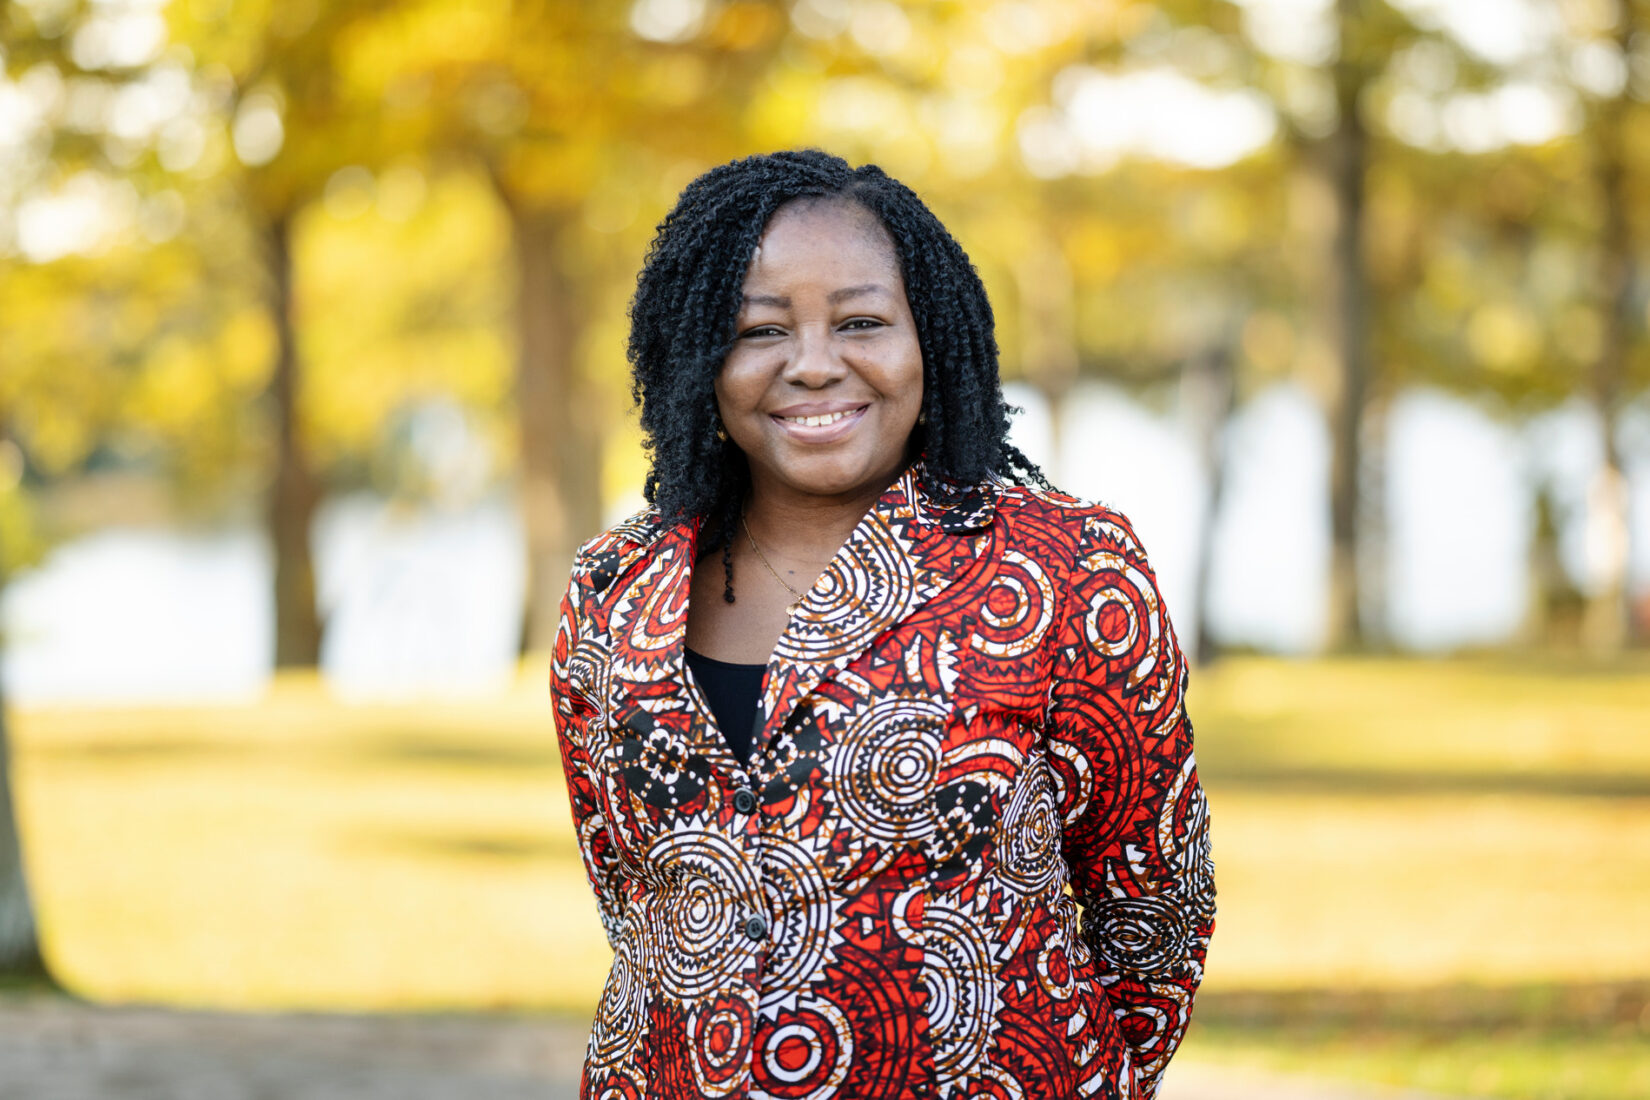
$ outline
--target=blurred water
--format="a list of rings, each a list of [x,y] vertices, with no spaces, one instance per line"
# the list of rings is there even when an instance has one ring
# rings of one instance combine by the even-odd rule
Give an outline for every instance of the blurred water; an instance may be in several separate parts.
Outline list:
[[[114,529],[60,546],[44,565],[15,579],[0,605],[6,640],[4,675],[12,697],[28,703],[255,698],[270,675],[272,615],[267,546],[258,532],[245,528],[208,532]],[[1585,515],[1579,506],[1598,460],[1597,431],[1584,409],[1568,407],[1517,430],[1446,394],[1416,390],[1394,402],[1389,428],[1389,615],[1395,642],[1424,652],[1506,639],[1525,613],[1533,478],[1549,479],[1561,503],[1563,559],[1580,582],[1586,582]],[[319,590],[327,627],[321,662],[330,685],[347,698],[383,698],[484,693],[504,686],[513,674],[524,579],[520,521],[507,497],[420,511],[358,495],[328,502],[315,529]],[[1209,613],[1216,638],[1274,651],[1308,653],[1320,643],[1329,540],[1325,504],[1328,437],[1313,401],[1296,387],[1279,386],[1251,398],[1228,425],[1225,499],[1214,520]],[[1182,638],[1195,631],[1195,584],[1206,483],[1194,441],[1171,410],[1154,410],[1108,386],[1083,386],[1067,401],[1057,455],[1048,409],[1033,391],[1009,386],[1010,400],[1026,408],[1015,429],[1015,441],[1066,490],[1127,512],[1147,547]],[[1637,577],[1650,579],[1650,424],[1629,443],[1639,526]]]
[[[1310,397],[1297,387],[1281,386],[1265,392],[1239,410],[1228,430],[1226,483],[1223,506],[1215,521],[1213,536],[1218,550],[1211,563],[1210,615],[1212,632],[1224,641],[1284,653],[1305,653],[1318,645],[1323,628],[1323,590],[1328,581],[1331,540],[1326,506],[1330,444],[1328,432]]]
[[[60,546],[43,566],[17,577],[5,590],[0,623],[5,635],[4,674],[9,697],[24,702],[161,700],[185,698],[233,700],[253,697],[263,688],[273,656],[273,624],[267,547],[257,532],[246,530],[197,533],[112,528]]]
[[[516,666],[526,579],[522,529],[514,507],[502,497],[465,509],[414,510],[362,496],[333,503],[317,520],[318,601],[327,614],[321,657],[322,671],[337,692],[348,698],[388,698],[489,693],[508,686]]]
[[[1526,615],[1529,594],[1528,553],[1534,519],[1520,436],[1510,427],[1492,421],[1454,399],[1435,392],[1420,391],[1402,395],[1393,405],[1389,427],[1388,490],[1391,503],[1388,552],[1388,611],[1392,633],[1402,643],[1414,648],[1435,649],[1494,642],[1515,633]]]
[[[114,528],[61,546],[42,567],[17,578],[0,605],[7,643],[3,673],[10,696],[24,703],[256,699],[271,674],[273,617],[268,546],[260,533],[249,528],[200,533]],[[519,521],[509,501],[500,497],[467,507],[418,511],[360,495],[329,502],[318,517],[314,541],[319,601],[326,620],[321,669],[334,691],[349,699],[481,694],[506,687],[514,673],[525,572]]]
[[[1428,653],[1507,640],[1519,629],[1528,609],[1534,484],[1549,483],[1560,502],[1560,546],[1565,567],[1584,590],[1593,583],[1584,502],[1602,456],[1597,422],[1582,404],[1565,406],[1519,427],[1439,390],[1414,389],[1399,396],[1389,409],[1385,466],[1387,542],[1384,569],[1389,633],[1397,646]],[[1236,411],[1223,439],[1226,463],[1223,499],[1214,519],[1208,607],[1211,631],[1219,641],[1283,653],[1309,653],[1322,644],[1330,548],[1327,500],[1330,442],[1325,421],[1309,394],[1284,383],[1256,394]],[[1005,388],[1011,401],[1026,408],[1014,440],[1066,491],[1117,506],[1130,517],[1152,560],[1178,632],[1186,640],[1196,629],[1195,582],[1208,483],[1196,442],[1173,410],[1152,410],[1113,387],[1083,386],[1068,399],[1057,455],[1048,407],[1032,389],[1013,384]],[[1635,559],[1631,569],[1641,592],[1650,582],[1650,409],[1632,410],[1621,441],[1632,481]]]

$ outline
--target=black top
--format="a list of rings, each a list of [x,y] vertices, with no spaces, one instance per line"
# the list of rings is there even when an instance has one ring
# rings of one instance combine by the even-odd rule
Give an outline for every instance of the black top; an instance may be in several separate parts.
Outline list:
[[[720,661],[700,654],[690,648],[685,651],[686,661],[692,675],[702,689],[724,738],[737,759],[742,762],[748,760],[752,747],[753,730],[762,680],[766,670],[766,664],[737,664]]]

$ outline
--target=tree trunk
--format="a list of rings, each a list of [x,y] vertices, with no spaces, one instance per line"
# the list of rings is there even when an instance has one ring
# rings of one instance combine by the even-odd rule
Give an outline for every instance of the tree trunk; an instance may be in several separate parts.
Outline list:
[[[270,289],[269,309],[277,334],[277,356],[269,390],[275,420],[276,468],[268,502],[267,523],[275,560],[276,667],[313,667],[318,661],[321,630],[316,601],[316,586],[310,539],[319,491],[306,457],[298,404],[301,373],[294,306],[291,215],[283,213],[268,225],[265,256]]]
[[[0,668],[0,980],[50,980],[40,951],[13,800],[10,764],[11,757],[5,705],[3,668]],[[4,544],[0,544],[0,597],[4,592],[7,576]],[[6,418],[0,414],[0,451],[7,445]]]
[[[1616,653],[1628,643],[1632,626],[1627,574],[1631,557],[1628,485],[1617,438],[1633,321],[1634,252],[1628,215],[1629,201],[1625,162],[1631,77],[1621,91],[1599,104],[1595,128],[1596,178],[1603,209],[1599,254],[1598,286],[1604,318],[1603,335],[1591,379],[1591,396],[1597,410],[1602,438],[1603,462],[1588,497],[1589,557],[1595,573],[1583,620],[1583,634],[1591,649]],[[1633,3],[1617,0],[1616,45],[1623,59],[1629,59],[1638,20]]]
[[[0,693],[0,979],[50,980],[40,951],[36,926],[25,873],[20,840],[11,792],[10,751],[5,715],[4,696]]]
[[[1356,523],[1358,646],[1366,651],[1391,645],[1387,610],[1389,606],[1389,522],[1388,439],[1390,396],[1373,376],[1363,394],[1358,453],[1358,488],[1355,506],[1359,517]]]
[[[1559,546],[1559,508],[1551,482],[1543,478],[1534,487],[1534,521],[1529,551],[1530,589],[1529,609],[1521,639],[1528,646],[1573,646],[1579,641],[1586,600],[1571,580],[1564,566]]]
[[[1182,371],[1182,403],[1186,422],[1193,434],[1206,484],[1201,520],[1195,584],[1195,631],[1191,637],[1190,658],[1197,664],[1207,664],[1218,656],[1218,646],[1208,625],[1216,547],[1214,535],[1224,497],[1227,449],[1225,441],[1235,402],[1232,352],[1225,347],[1215,347],[1189,359]]]
[[[597,402],[579,374],[577,352],[582,322],[576,284],[568,272],[566,215],[519,202],[499,188],[511,220],[517,280],[518,349],[516,395],[521,451],[521,503],[527,538],[528,582],[522,641],[524,650],[545,651],[552,646],[559,618],[559,605],[577,546],[601,530],[601,438]]]
[[[1332,537],[1328,644],[1337,651],[1358,648],[1365,642],[1370,616],[1360,601],[1359,564],[1360,506],[1359,485],[1362,462],[1362,438],[1371,385],[1371,359],[1369,291],[1363,243],[1368,138],[1358,109],[1366,77],[1358,52],[1362,0],[1337,0],[1341,53],[1333,68],[1339,119],[1325,146],[1326,168],[1336,213],[1331,248],[1331,329],[1339,375],[1330,407],[1332,446],[1330,481]]]

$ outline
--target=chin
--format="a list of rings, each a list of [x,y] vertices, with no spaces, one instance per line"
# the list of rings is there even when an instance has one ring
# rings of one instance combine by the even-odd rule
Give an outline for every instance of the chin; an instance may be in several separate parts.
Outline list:
[[[799,462],[778,467],[775,471],[781,480],[794,491],[822,497],[842,497],[866,490],[874,485],[879,491],[885,482],[897,476],[904,467],[903,462],[890,470],[883,470],[880,463],[826,458],[820,460]]]

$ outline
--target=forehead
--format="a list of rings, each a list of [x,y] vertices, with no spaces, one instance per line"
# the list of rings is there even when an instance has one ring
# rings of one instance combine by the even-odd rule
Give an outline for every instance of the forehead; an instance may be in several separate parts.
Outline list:
[[[745,284],[777,278],[827,278],[846,271],[873,272],[899,280],[900,269],[892,238],[878,216],[857,203],[836,199],[796,200],[781,207],[770,219],[751,257]]]

